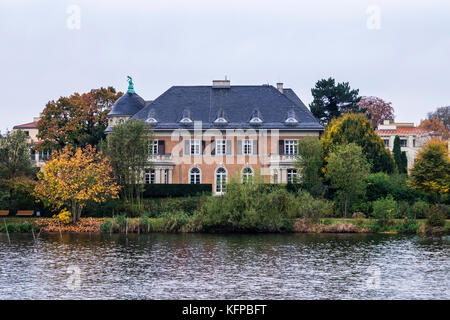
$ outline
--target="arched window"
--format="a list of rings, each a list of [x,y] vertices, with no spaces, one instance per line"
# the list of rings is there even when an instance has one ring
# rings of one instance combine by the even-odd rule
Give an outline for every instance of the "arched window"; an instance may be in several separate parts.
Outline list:
[[[226,190],[227,175],[226,171],[223,167],[216,169],[216,194],[223,194]]]
[[[247,167],[246,166],[243,170],[242,175],[242,179],[243,183],[251,183],[253,180],[253,170],[251,168]]]
[[[189,174],[190,176],[189,180],[190,184],[200,184],[201,182],[201,174],[199,169],[195,167],[191,169]]]

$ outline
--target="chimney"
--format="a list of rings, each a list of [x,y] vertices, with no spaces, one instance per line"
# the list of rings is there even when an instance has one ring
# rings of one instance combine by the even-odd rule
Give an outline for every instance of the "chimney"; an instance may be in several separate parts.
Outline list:
[[[389,120],[384,120],[383,123],[383,125],[389,125],[390,124],[390,120],[388,119]]]
[[[277,83],[276,86],[277,84],[277,88],[279,92],[283,94],[283,83]]]
[[[226,80],[213,80],[212,88],[230,88],[230,80],[224,79]]]

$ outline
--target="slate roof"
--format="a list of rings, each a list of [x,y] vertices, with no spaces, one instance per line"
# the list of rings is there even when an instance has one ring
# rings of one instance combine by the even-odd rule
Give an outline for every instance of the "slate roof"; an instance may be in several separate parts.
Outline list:
[[[217,128],[247,129],[252,128],[281,129],[312,130],[323,130],[323,127],[298,97],[292,89],[284,89],[283,94],[273,86],[267,85],[259,86],[231,86],[227,88],[217,88],[210,86],[173,86],[156,99],[149,103],[132,117],[146,121],[153,117],[157,122],[152,124],[153,129],[172,129],[193,127],[193,123],[186,122],[179,123],[187,115],[194,121],[202,121],[202,129]],[[256,112],[264,122],[260,123],[250,123],[250,119]],[[285,123],[286,118],[294,116],[297,122]],[[214,121],[223,116],[226,122]]]
[[[114,104],[111,110],[108,114],[109,116],[114,115],[118,115],[133,116],[138,112],[145,107],[146,103],[143,98],[141,98],[138,94],[134,93],[127,92],[118,99]]]

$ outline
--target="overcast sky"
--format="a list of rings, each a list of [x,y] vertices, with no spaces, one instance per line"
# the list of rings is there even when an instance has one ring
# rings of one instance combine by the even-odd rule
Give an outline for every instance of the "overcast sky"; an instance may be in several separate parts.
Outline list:
[[[430,111],[450,103],[450,0],[409,1],[323,0],[308,1],[284,0],[167,0],[161,1],[65,0],[45,1],[0,0],[0,67],[1,109],[0,128],[2,132],[14,125],[29,122],[41,112],[47,101],[76,92],[85,92],[93,88],[111,85],[123,92],[127,87],[126,75],[130,75],[134,78],[136,92],[147,100],[155,99],[172,85],[209,85],[213,79],[220,79],[226,75],[232,84],[256,84],[284,82],[285,86],[293,88],[307,105],[312,101],[311,90],[317,80],[332,76],[339,82],[348,81],[352,88],[360,88],[360,94],[377,96],[393,103],[397,121],[419,122]]]

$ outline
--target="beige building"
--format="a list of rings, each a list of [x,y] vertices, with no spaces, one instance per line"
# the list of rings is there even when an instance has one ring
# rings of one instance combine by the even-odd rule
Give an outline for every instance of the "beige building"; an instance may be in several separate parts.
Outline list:
[[[40,118],[38,117],[34,117],[32,122],[14,126],[13,131],[21,130],[25,133],[27,137],[27,141],[30,146],[30,157],[33,163],[38,167],[42,167],[45,163],[45,161],[51,154],[47,151],[43,151],[39,152],[34,149],[39,144],[39,140],[37,136],[38,134],[38,129],[37,125]]]
[[[414,161],[419,150],[430,140],[434,138],[440,138],[441,136],[432,131],[417,127],[412,123],[392,123],[388,120],[385,120],[383,125],[379,125],[376,132],[384,142],[386,147],[392,152],[394,144],[394,138],[398,135],[400,139],[401,150],[406,153],[408,165],[408,169],[412,168]]]
[[[283,87],[283,83],[278,83],[276,87],[269,85],[231,85],[229,80],[214,80],[212,85],[194,86],[173,86],[154,100],[146,101],[136,94],[130,78],[128,91],[116,101],[108,116],[109,124],[106,133],[111,132],[114,126],[129,119],[141,119],[151,127],[154,133],[153,155],[149,162],[151,166],[145,173],[146,183],[181,184],[212,184],[214,194],[222,194],[225,190],[225,185],[233,176],[245,181],[256,174],[262,175],[267,183],[296,183],[300,178],[296,168],[296,146],[299,140],[307,136],[319,137],[324,128],[312,114],[292,89]]]

